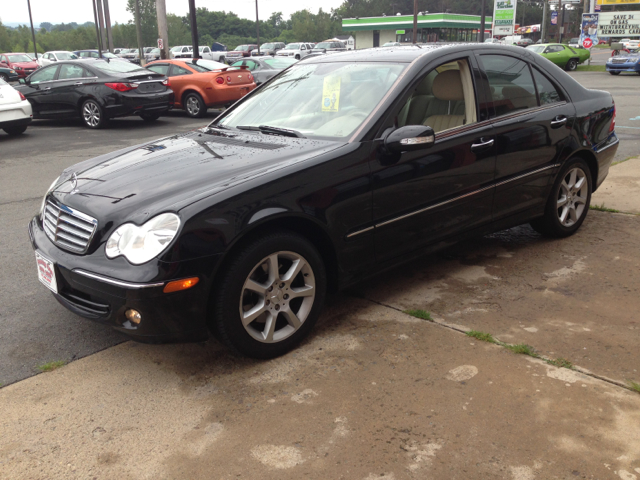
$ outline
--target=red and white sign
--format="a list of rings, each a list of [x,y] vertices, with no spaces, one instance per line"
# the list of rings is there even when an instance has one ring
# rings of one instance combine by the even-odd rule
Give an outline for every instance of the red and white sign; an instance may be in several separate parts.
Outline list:
[[[158,48],[161,50],[163,49],[163,40],[162,38],[158,38],[157,41]]]
[[[38,278],[44,285],[55,293],[58,293],[57,283],[54,266],[53,262],[49,260],[36,251],[35,254],[38,270]]]
[[[586,38],[583,40],[583,44],[584,48],[589,49],[592,47],[593,43],[591,39],[590,38]]]

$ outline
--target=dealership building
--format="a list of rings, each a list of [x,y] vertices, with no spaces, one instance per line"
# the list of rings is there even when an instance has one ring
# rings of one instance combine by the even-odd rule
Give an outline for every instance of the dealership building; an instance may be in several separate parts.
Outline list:
[[[390,16],[342,19],[342,27],[344,31],[351,31],[355,33],[355,48],[360,49],[380,46],[388,42],[412,43],[413,25],[414,15],[398,15]],[[480,16],[445,13],[428,14],[418,15],[417,24],[417,42],[421,43],[442,41],[457,42],[476,42],[480,24]],[[492,17],[485,17],[485,32],[490,32],[492,21]]]

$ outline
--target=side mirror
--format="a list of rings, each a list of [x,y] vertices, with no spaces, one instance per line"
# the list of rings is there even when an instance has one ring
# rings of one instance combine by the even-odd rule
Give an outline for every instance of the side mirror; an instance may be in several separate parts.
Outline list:
[[[22,85],[28,84],[27,83],[25,79],[26,78],[19,78],[18,83]]]
[[[431,127],[419,125],[409,125],[397,129],[391,132],[385,139],[384,144],[388,151],[397,153],[420,150],[432,146],[435,142],[435,132]]]

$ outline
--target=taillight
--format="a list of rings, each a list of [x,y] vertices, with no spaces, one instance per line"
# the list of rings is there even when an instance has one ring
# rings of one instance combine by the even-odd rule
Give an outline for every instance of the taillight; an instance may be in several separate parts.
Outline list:
[[[138,88],[138,85],[133,83],[121,83],[117,82],[119,83],[105,83],[105,87],[106,86],[114,90],[121,92],[125,92]]]
[[[247,77],[249,81],[253,81],[254,79],[254,77],[250,74],[248,74],[248,77]]]
[[[217,77],[216,79],[216,83],[220,84],[224,84],[224,79],[221,77]]]
[[[610,126],[609,130],[609,134],[613,132],[615,128],[616,110],[615,104],[614,104],[612,117]]]
[[[26,100],[26,98],[21,92],[18,92],[21,100],[24,100],[22,101]]]
[[[164,85],[168,87],[170,87],[171,86],[170,81],[168,78],[166,79],[161,83]]]

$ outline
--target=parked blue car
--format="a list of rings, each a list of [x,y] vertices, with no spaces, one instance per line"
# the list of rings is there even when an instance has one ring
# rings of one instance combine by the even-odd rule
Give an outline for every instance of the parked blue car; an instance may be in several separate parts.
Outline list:
[[[628,53],[624,52],[609,58],[606,63],[606,71],[613,75],[618,75],[622,72],[638,72],[640,75],[640,49]]]

